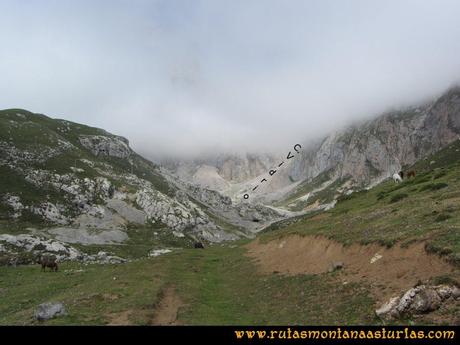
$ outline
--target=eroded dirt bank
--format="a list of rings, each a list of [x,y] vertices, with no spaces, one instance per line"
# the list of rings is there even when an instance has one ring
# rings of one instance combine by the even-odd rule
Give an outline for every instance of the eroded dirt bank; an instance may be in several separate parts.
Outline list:
[[[261,272],[266,273],[278,272],[282,274],[292,275],[301,274],[319,274],[327,272],[333,262],[343,262],[343,267],[337,274],[342,283],[355,282],[364,282],[370,285],[375,298],[380,302],[397,293],[406,290],[414,285],[419,281],[425,281],[431,278],[447,274],[458,279],[460,271],[436,255],[428,254],[425,250],[425,244],[421,242],[414,243],[404,248],[399,245],[395,245],[391,248],[383,247],[377,244],[364,245],[356,244],[345,246],[338,242],[319,236],[305,236],[292,235],[265,243],[261,243],[258,239],[247,245],[248,255],[256,261]]]

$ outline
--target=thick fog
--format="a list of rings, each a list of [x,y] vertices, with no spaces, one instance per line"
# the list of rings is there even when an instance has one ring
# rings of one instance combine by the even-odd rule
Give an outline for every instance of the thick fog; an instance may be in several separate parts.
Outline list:
[[[0,0],[0,108],[17,107],[99,127],[128,138],[136,150],[152,158],[173,155],[195,156],[210,151],[268,150],[283,151],[295,143],[320,136],[351,121],[374,116],[383,111],[428,100],[460,81],[460,2],[456,0],[410,1],[406,0],[384,1],[371,0],[353,1],[262,0],[104,1],[34,1]]]

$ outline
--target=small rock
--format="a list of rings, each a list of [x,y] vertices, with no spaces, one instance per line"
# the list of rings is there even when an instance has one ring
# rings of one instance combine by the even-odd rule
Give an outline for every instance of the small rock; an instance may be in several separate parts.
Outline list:
[[[172,252],[172,250],[168,249],[155,249],[151,251],[150,251],[148,255],[150,257],[155,257],[168,253]]]
[[[381,254],[377,253],[371,258],[370,263],[372,264],[381,259],[382,258],[384,257]]]
[[[329,273],[334,272],[334,271],[342,269],[344,265],[344,263],[340,261],[335,261],[337,262],[333,262],[330,266],[328,270]]]
[[[59,303],[46,303],[40,304],[34,314],[34,318],[39,321],[44,321],[60,316],[66,315],[65,307],[62,303],[58,302]]]
[[[98,258],[102,259],[106,259],[107,257],[107,253],[103,251],[99,251],[97,254]]]

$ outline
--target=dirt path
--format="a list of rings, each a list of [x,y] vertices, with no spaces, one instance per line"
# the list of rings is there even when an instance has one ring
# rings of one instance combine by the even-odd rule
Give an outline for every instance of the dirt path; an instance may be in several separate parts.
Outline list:
[[[446,274],[456,277],[460,277],[460,271],[436,255],[429,254],[425,251],[423,242],[417,242],[405,248],[396,245],[390,248],[383,247],[377,244],[364,245],[354,244],[347,246],[320,236],[305,236],[293,235],[266,243],[260,243],[258,239],[247,245],[248,255],[256,260],[260,270],[264,273],[278,272],[289,275],[302,274],[319,274],[327,272],[333,262],[343,262],[344,268],[337,274],[342,283],[353,282],[365,282],[369,284],[377,300],[383,301],[397,293],[404,291],[416,284],[419,280],[424,281],[434,277]]]
[[[165,290],[158,306],[156,309],[155,316],[152,322],[153,325],[178,325],[177,318],[178,310],[183,304],[181,300],[178,295],[177,295],[173,286],[170,286]]]

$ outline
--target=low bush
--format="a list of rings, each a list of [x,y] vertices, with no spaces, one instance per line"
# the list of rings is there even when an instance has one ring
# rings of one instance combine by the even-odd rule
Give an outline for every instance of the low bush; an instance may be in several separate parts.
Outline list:
[[[390,203],[394,203],[399,201],[403,199],[408,197],[408,194],[404,193],[398,193],[391,197],[390,202]]]

